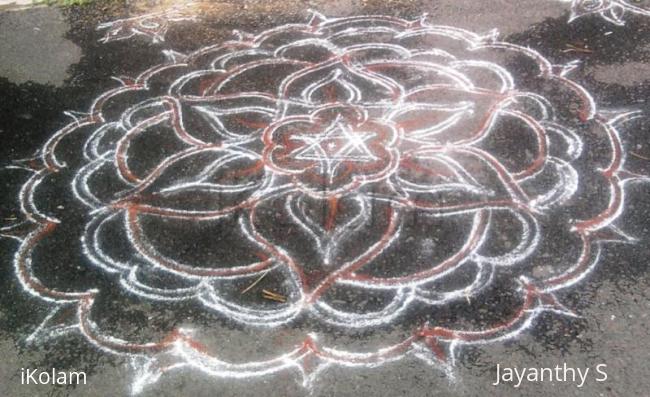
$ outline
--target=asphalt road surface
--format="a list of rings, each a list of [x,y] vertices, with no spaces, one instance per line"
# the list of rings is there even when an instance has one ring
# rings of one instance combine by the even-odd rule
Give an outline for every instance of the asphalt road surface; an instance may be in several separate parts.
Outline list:
[[[562,1],[252,0],[212,2],[100,2],[62,6],[0,5],[0,200],[0,356],[0,396],[400,396],[644,396],[650,388],[649,308],[650,165],[650,1]]]

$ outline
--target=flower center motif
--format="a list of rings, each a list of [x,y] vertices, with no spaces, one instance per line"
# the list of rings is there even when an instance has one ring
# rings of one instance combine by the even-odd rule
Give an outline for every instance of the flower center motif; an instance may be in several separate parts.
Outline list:
[[[296,184],[308,189],[314,194],[323,195],[340,194],[353,188],[386,176],[398,166],[396,146],[399,132],[394,126],[378,120],[366,120],[364,114],[357,109],[344,107],[333,113],[331,108],[321,109],[309,116],[290,117],[272,125],[265,131],[264,138],[265,142],[264,155],[266,163],[273,172],[292,176]]]
[[[377,134],[366,131],[353,131],[349,125],[344,125],[337,121],[334,125],[330,126],[327,130],[320,134],[313,135],[309,134],[297,134],[291,139],[302,143],[301,147],[290,153],[290,156],[297,160],[304,160],[313,161],[319,164],[321,172],[325,174],[333,174],[335,169],[345,162],[365,162],[376,161],[378,158],[371,153],[366,141]]]

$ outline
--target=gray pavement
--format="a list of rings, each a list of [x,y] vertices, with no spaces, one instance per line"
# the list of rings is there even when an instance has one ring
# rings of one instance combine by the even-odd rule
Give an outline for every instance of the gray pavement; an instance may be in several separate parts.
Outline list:
[[[0,396],[397,396],[644,396],[650,389],[648,242],[650,238],[650,110],[650,6],[644,2],[604,1],[613,7],[570,20],[570,1],[251,0],[174,5],[166,2],[96,2],[79,6],[0,8],[0,132],[2,140],[0,265]],[[555,380],[496,383],[498,368],[552,368],[591,368],[585,383]],[[86,385],[21,385],[23,368],[86,372]],[[602,365],[608,379],[598,382],[596,368]],[[575,1],[574,13],[585,12],[586,2]],[[234,39],[224,51],[210,47]]]

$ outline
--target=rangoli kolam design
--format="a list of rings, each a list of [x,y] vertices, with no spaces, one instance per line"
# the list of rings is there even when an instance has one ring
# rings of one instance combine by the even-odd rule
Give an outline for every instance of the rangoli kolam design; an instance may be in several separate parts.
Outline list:
[[[55,133],[42,147],[39,158],[15,165],[31,175],[18,194],[25,221],[3,231],[20,242],[15,255],[15,274],[25,291],[47,304],[52,312],[28,339],[31,343],[55,343],[54,337],[74,332],[103,351],[132,357],[135,369],[134,393],[169,371],[191,367],[212,376],[237,379],[291,372],[300,373],[307,387],[328,366],[372,367],[409,357],[452,373],[456,355],[466,346],[508,341],[534,325],[541,313],[576,316],[560,302],[558,293],[576,286],[596,267],[603,241],[632,241],[615,225],[624,208],[625,183],[645,178],[627,171],[621,133],[637,113],[602,113],[588,92],[568,77],[577,64],[555,65],[534,50],[498,40],[496,31],[481,35],[457,28],[433,25],[427,17],[411,20],[382,16],[327,18],[316,13],[308,23],[286,24],[254,35],[237,31],[235,39],[183,55],[175,52],[168,62],[151,68],[97,97],[86,114],[71,114],[75,120]],[[242,347],[222,338],[207,338],[195,318],[197,311],[214,319],[207,327],[250,338],[249,361],[229,360],[227,350]],[[477,316],[494,296],[504,302],[495,318]],[[175,312],[177,322],[156,323],[155,311]],[[402,330],[376,337],[382,327]],[[332,329],[343,336],[334,340],[324,331]],[[136,333],[125,323],[138,320]]]
[[[197,18],[192,11],[192,7],[197,5],[195,3],[189,2],[174,6],[162,11],[117,20],[100,24],[96,29],[104,32],[104,36],[100,41],[103,43],[126,40],[138,36],[149,39],[153,43],[157,43],[164,42],[166,34],[172,24],[179,22],[197,21]]]
[[[584,16],[596,14],[607,21],[620,26],[625,25],[625,19],[627,15],[633,15],[650,16],[650,5],[644,0],[561,0],[564,2],[571,3],[571,9],[570,22],[575,20]]]

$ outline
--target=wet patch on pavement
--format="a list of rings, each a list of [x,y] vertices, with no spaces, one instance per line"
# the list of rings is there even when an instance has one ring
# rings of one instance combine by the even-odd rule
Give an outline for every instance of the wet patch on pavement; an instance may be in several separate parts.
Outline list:
[[[165,27],[156,18],[95,30],[98,23],[127,16],[122,8],[110,19],[100,5],[69,9],[70,39],[83,50],[63,87],[3,81],[3,91],[12,103],[2,111],[3,159],[26,158],[41,146],[46,158],[13,163],[23,168],[3,170],[3,219],[21,220],[15,198],[22,195],[32,222],[5,233],[20,236],[24,249],[14,258],[18,241],[2,239],[4,300],[13,304],[2,308],[2,328],[21,350],[6,349],[26,366],[88,370],[91,385],[68,390],[83,395],[111,389],[92,389],[95,379],[106,379],[106,366],[118,368],[120,393],[142,386],[145,394],[208,393],[218,384],[224,395],[307,394],[311,388],[317,395],[441,390],[439,395],[472,394],[489,386],[496,363],[512,360],[523,366],[572,357],[607,358],[616,369],[642,361],[615,362],[613,351],[634,349],[619,323],[628,321],[630,333],[645,334],[647,305],[646,281],[648,185],[637,182],[649,173],[647,113],[633,113],[650,89],[641,75],[632,83],[610,72],[605,82],[593,70],[600,66],[647,61],[646,30],[641,16],[629,16],[626,27],[610,26],[595,15],[567,23],[565,12],[503,38],[508,47],[494,37],[438,26],[438,22],[479,9],[450,10],[437,18],[435,6],[420,27],[416,23],[423,6],[398,2],[400,6],[341,4],[341,15],[390,14],[406,19],[330,20],[317,16],[307,25],[306,12],[255,13],[275,6],[251,3],[240,19],[204,10],[192,21],[181,18]],[[611,385],[590,384],[587,392],[632,391],[644,381],[629,385],[620,371]],[[284,25],[260,49],[247,50],[259,32]],[[608,323],[596,323],[611,311],[599,306],[603,301],[626,305]],[[327,40],[311,41],[314,27],[330,25]],[[66,109],[85,110],[95,101],[94,114],[71,114],[72,124],[61,114]],[[233,27],[242,31],[227,51],[207,47],[231,40]],[[99,41],[113,30],[125,40]],[[402,49],[421,54],[409,65]],[[57,129],[62,141],[42,146]],[[337,55],[333,45],[356,48]],[[29,295],[53,297],[54,306]],[[39,344],[35,348],[24,340],[30,333]],[[282,362],[263,361],[287,353]],[[165,374],[170,364],[185,368]],[[345,28],[368,30],[356,36]],[[553,390],[539,385],[538,396]],[[619,337],[623,344],[602,344]],[[219,378],[252,377],[246,381]],[[23,393],[18,385],[8,393]]]

